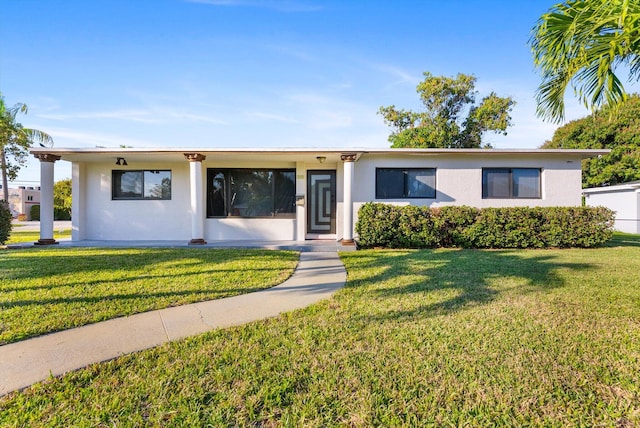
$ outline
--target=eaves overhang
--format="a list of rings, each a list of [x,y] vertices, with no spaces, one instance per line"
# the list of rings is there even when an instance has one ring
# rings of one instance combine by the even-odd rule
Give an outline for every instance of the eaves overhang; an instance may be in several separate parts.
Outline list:
[[[356,160],[364,156],[392,156],[396,155],[411,156],[470,156],[474,157],[490,155],[500,157],[533,157],[538,156],[556,158],[585,159],[609,154],[610,150],[605,149],[597,150],[559,149],[401,149],[379,148],[223,148],[200,147],[170,148],[56,148],[34,147],[29,150],[33,155],[48,154],[59,156],[63,160],[73,162],[99,162],[114,161],[118,157],[124,157],[128,160],[152,162],[176,162],[185,160],[185,153],[198,153],[206,156],[207,160],[244,161],[242,160],[261,161],[317,162],[319,157],[324,157],[328,163],[341,161],[342,155],[356,154]]]

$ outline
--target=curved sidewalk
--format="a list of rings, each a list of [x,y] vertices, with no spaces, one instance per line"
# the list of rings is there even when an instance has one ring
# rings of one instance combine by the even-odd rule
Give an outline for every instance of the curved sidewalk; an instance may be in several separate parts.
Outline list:
[[[275,316],[281,313],[304,307],[330,296],[337,290],[343,287],[346,281],[346,271],[336,252],[303,252],[293,275],[286,281],[278,286],[253,293],[148,312],[106,321],[0,346],[0,396],[24,388],[42,380],[84,367],[90,364],[109,360],[116,357],[215,329],[244,324],[253,321]]]

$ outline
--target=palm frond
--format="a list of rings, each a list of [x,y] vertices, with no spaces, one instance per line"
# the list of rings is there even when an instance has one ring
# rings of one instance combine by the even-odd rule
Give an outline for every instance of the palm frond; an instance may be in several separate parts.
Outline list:
[[[637,1],[621,0],[568,0],[563,3],[556,5],[540,18],[533,30],[530,40],[534,63],[542,75],[542,82],[537,91],[538,115],[559,123],[564,117],[564,96],[568,86],[572,86],[576,95],[588,108],[595,110],[605,105],[618,104],[626,99],[627,95],[621,82],[615,72],[616,66],[625,61],[630,64],[630,76],[640,76],[640,5]]]

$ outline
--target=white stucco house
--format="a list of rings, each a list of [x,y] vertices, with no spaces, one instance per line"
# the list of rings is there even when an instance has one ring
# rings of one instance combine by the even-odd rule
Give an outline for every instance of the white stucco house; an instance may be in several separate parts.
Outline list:
[[[608,153],[604,150],[417,149],[335,149],[215,148],[103,149],[32,148],[31,152],[41,161],[41,231],[40,244],[53,243],[53,176],[55,161],[62,159],[72,163],[73,221],[72,240],[185,240],[192,244],[223,240],[253,240],[298,241],[321,239],[353,243],[357,212],[360,206],[371,201],[432,206],[465,205],[480,207],[528,206],[581,206],[581,159]]]
[[[640,181],[635,181],[617,185],[585,189],[583,191],[585,198],[585,203],[590,206],[604,206],[616,212],[614,228],[619,231],[630,233],[640,234]]]

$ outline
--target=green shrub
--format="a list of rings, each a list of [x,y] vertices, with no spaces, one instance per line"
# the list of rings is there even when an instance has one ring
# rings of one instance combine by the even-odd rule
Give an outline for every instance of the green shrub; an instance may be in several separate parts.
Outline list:
[[[591,247],[596,246],[611,239],[613,233],[614,213],[605,207],[554,207],[546,209],[544,223],[541,229],[548,246],[557,247]]]
[[[401,209],[398,222],[398,230],[397,239],[400,247],[407,248],[426,248],[442,246],[442,221],[439,216],[427,207],[415,206],[406,206]]]
[[[477,248],[538,248],[546,246],[540,235],[541,218],[539,213],[534,209],[526,207],[511,207],[507,208],[487,208],[480,210],[473,224],[468,226],[463,232],[463,236],[470,247]]]
[[[30,219],[33,221],[40,221],[40,205],[32,205],[30,209]]]
[[[71,215],[69,210],[64,208],[56,207],[54,207],[54,220],[71,220]]]
[[[5,244],[9,238],[12,228],[12,216],[10,208],[8,203],[4,200],[0,200],[0,245]]]
[[[418,248],[450,247],[491,248],[595,247],[602,244],[612,237],[614,213],[609,209],[602,207],[517,207],[480,209],[466,206],[450,206],[432,209],[427,207],[413,206],[405,206],[401,207],[378,203],[366,203],[360,210],[356,228],[359,245],[363,247]]]
[[[465,230],[475,222],[480,210],[477,208],[466,206],[446,206],[439,208],[431,209],[440,216],[442,220],[442,239],[441,243],[443,247],[469,247],[469,242],[466,236]]]
[[[366,221],[358,221],[356,224],[356,232],[360,237],[358,243],[365,247],[373,247],[377,246],[394,248],[401,247],[397,234],[401,209],[399,207],[387,204],[379,204],[367,203],[362,206],[359,211],[359,215],[366,219]]]

